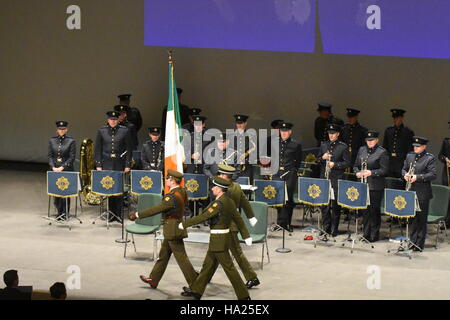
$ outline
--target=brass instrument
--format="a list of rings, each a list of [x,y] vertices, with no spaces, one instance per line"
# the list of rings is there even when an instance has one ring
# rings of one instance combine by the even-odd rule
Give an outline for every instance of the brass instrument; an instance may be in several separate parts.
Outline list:
[[[368,170],[367,163],[367,157],[366,160],[363,160],[362,156],[361,158],[361,173],[363,173]],[[360,179],[360,182],[365,183],[367,183],[367,176],[366,178],[363,174]]]
[[[241,171],[245,171],[246,167],[245,161],[250,155],[252,153],[256,150],[256,144],[250,139],[249,138],[249,142],[253,145],[249,150],[244,153],[240,155],[239,159],[239,163],[245,162],[242,164],[240,164],[240,169]]]
[[[405,190],[408,191],[409,191],[412,185],[411,178],[412,180],[412,177],[415,173],[415,167],[412,163],[406,175],[407,177],[406,181],[406,185]]]
[[[325,173],[325,179],[329,179],[330,174],[331,170],[330,164],[329,164],[331,160],[330,160],[332,156],[330,151],[327,151],[327,152],[329,155],[328,159],[326,160]]]
[[[94,145],[92,139],[87,138],[82,141],[80,152],[80,175],[83,187],[82,191],[84,196],[84,201],[88,204],[92,205],[96,205],[100,204],[101,198],[100,196],[96,195],[91,192],[91,173],[94,168]]]

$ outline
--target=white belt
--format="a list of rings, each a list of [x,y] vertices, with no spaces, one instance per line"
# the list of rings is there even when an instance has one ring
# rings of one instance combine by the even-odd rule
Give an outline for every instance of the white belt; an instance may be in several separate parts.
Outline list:
[[[229,229],[212,229],[210,230],[211,234],[224,234],[229,233]]]

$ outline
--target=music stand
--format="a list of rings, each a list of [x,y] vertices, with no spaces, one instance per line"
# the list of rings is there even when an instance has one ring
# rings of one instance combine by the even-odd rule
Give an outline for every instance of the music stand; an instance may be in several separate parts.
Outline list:
[[[82,221],[77,217],[77,209],[78,203],[77,199],[80,195],[81,186],[78,172],[73,172],[67,171],[63,172],[59,172],[47,171],[47,192],[49,196],[48,212],[48,216],[43,218],[50,221],[48,225],[52,225],[52,223],[58,223],[64,225],[68,225],[70,231],[72,226],[70,223],[71,218],[78,220],[81,225]],[[65,204],[66,208],[65,217],[59,215],[55,218],[50,217],[50,203],[52,197],[57,198],[61,198],[66,199]],[[70,216],[69,211],[70,207],[67,199],[76,197],[75,208],[75,216]],[[81,200],[80,205],[81,207]]]
[[[343,241],[342,246],[345,246],[346,241],[347,242],[352,242],[351,251],[351,253],[353,253],[354,247],[356,242],[360,242],[365,243],[370,245],[372,249],[374,249],[374,245],[362,235],[358,232],[359,220],[359,210],[350,210],[350,215],[352,215],[352,211],[354,213],[355,223],[355,230],[354,234],[351,234],[350,229],[351,216],[350,219],[349,217],[348,228],[348,237],[344,240]]]
[[[396,218],[406,220],[406,234],[389,240],[389,242],[394,242],[399,244],[394,254],[405,255],[411,260],[411,252],[413,248],[417,248],[420,252],[422,249],[412,242],[409,236],[409,219],[415,217],[417,211],[421,211],[418,202],[416,192],[391,189],[385,189],[384,203],[385,207],[385,213]],[[391,248],[388,248],[387,253],[391,253]],[[401,230],[401,223],[398,224]],[[394,202],[391,200],[395,196]],[[398,208],[398,211],[394,210]]]

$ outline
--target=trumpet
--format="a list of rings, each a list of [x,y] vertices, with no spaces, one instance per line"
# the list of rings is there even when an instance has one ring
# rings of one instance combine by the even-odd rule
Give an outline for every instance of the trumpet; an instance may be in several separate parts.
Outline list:
[[[325,179],[329,179],[330,174],[331,170],[330,163],[331,156],[332,156],[330,151],[327,151],[327,152],[329,155],[328,159],[326,161],[325,172],[324,176],[325,174]]]
[[[361,159],[361,175],[360,182],[365,183],[367,183],[367,176],[364,175],[364,173],[368,170],[367,163],[367,159],[365,160],[364,161],[362,157]]]
[[[415,173],[415,165],[414,167],[412,163],[407,173],[406,174],[407,177],[406,182],[405,190],[408,191],[409,191],[412,185],[411,178],[412,180],[412,177]]]

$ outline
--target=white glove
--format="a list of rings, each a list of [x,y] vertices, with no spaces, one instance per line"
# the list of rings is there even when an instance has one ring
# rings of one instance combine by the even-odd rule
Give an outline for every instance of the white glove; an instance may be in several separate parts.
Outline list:
[[[250,218],[249,221],[250,225],[253,227],[255,226],[258,220],[254,217],[252,218]]]
[[[182,223],[179,223],[178,228],[182,230],[184,230],[184,227]]]
[[[248,238],[244,240],[247,246],[251,246],[252,244],[252,238],[250,238],[252,237]]]

